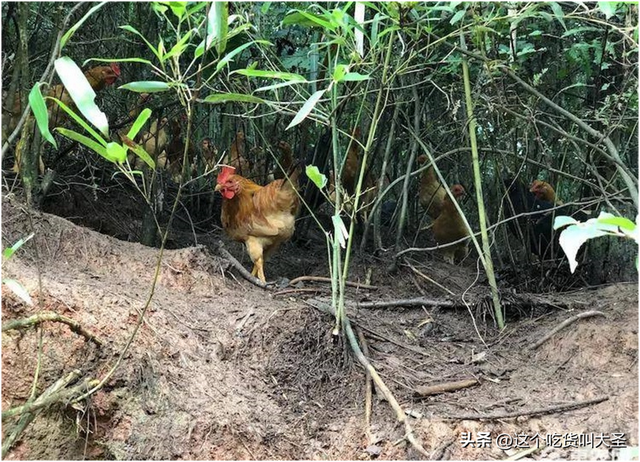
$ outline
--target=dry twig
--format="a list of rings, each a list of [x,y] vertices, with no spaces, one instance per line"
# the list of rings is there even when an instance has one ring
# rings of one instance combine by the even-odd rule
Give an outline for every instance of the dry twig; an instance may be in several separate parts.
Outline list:
[[[548,340],[559,331],[568,326],[579,319],[597,316],[601,316],[607,318],[605,314],[599,311],[589,311],[580,313],[566,320],[557,326],[541,338],[531,346],[529,347],[529,351],[536,349]]]
[[[455,391],[466,388],[479,384],[479,381],[476,379],[469,379],[465,380],[453,382],[449,382],[432,386],[421,386],[416,388],[417,393],[421,396],[427,396],[439,394],[449,392]]]
[[[296,278],[289,282],[289,285],[294,285],[299,282],[305,281],[316,282],[323,282],[330,283],[332,282],[331,278],[324,277],[318,276],[303,276]],[[379,288],[376,286],[355,282],[347,281],[346,280],[345,285],[347,286],[364,289],[376,290]]]
[[[573,403],[546,407],[528,411],[506,412],[501,413],[472,415],[472,414],[453,415],[442,417],[447,420],[494,420],[526,416],[531,416],[563,412],[601,403],[609,399],[609,397],[605,396],[589,400],[580,401]]]

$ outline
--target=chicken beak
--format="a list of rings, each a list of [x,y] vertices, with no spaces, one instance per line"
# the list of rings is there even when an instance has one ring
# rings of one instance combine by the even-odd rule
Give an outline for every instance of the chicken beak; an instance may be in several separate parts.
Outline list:
[[[223,189],[223,185],[219,184],[216,184],[214,191],[218,192],[222,190]]]

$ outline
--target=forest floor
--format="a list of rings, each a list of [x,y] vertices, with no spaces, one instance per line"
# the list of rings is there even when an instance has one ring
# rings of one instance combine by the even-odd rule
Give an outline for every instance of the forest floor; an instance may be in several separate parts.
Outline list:
[[[305,282],[306,292],[286,292],[281,288],[265,291],[242,279],[210,245],[221,237],[217,231],[198,238],[202,245],[165,251],[155,292],[141,328],[112,379],[83,406],[57,406],[37,416],[6,459],[424,459],[403,440],[404,432],[387,402],[374,390],[370,429],[365,427],[365,374],[342,337],[332,337],[333,318],[310,305],[311,300],[325,300],[331,295],[327,284]],[[638,284],[623,283],[592,289],[535,296],[535,303],[507,306],[507,328],[499,335],[490,314],[488,285],[476,278],[475,265],[454,267],[424,253],[415,260],[421,271],[453,292],[452,296],[403,267],[390,275],[384,262],[356,257],[350,280],[369,280],[378,290],[348,289],[348,314],[367,340],[371,361],[410,419],[418,440],[433,459],[504,459],[518,451],[498,448],[499,434],[529,435],[528,446],[540,446],[528,459],[612,459],[606,446],[621,441],[613,435],[622,432],[627,446],[638,446]],[[159,250],[109,237],[51,214],[27,212],[16,200],[4,198],[3,203],[3,248],[34,231],[36,236],[3,265],[4,275],[23,283],[37,306],[27,307],[3,286],[2,323],[48,310],[72,318],[105,342],[99,348],[60,323],[46,323],[38,385],[39,392],[76,368],[86,377],[103,378],[123,351],[149,295]],[[30,394],[37,362],[38,338],[34,329],[2,333],[2,411],[24,403]],[[267,277],[327,276],[326,251],[288,242],[266,266]],[[356,307],[358,302],[414,298],[422,291],[430,299],[466,301],[470,309],[440,306],[369,308]],[[417,392],[420,387],[477,378],[476,386],[422,398]],[[589,317],[570,324],[533,351],[529,347],[566,319],[588,310],[599,310],[607,317]],[[572,447],[571,435],[595,435],[594,449]],[[480,432],[490,432],[492,444],[464,444],[465,433],[477,441]],[[249,262],[241,247],[227,242],[227,248],[249,269]],[[556,407],[600,398],[604,401],[566,410]],[[515,417],[493,415],[512,412]],[[2,426],[12,427],[10,418]]]

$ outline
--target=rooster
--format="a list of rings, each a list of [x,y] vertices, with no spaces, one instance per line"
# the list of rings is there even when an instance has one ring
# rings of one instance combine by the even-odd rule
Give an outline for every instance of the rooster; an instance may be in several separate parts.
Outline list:
[[[437,219],[442,210],[444,198],[447,196],[445,189],[443,188],[435,174],[433,166],[429,166],[422,174],[420,182],[419,193],[419,202],[426,211],[429,216],[433,219]],[[417,158],[418,165],[423,165],[428,161],[427,156],[422,155]]]
[[[438,245],[447,244],[469,236],[469,232],[465,223],[454,204],[450,196],[445,194],[442,204],[441,212],[434,222],[433,227],[433,232]],[[468,240],[442,249],[443,256],[446,261],[452,264],[456,261],[462,260],[468,254]],[[457,201],[466,194],[462,185],[457,184],[451,187],[451,192]]]
[[[562,204],[555,196],[555,192],[549,183],[538,180],[534,180],[529,189],[519,178],[509,178],[503,181],[508,194],[503,201],[505,218],[519,217],[508,222],[509,229],[515,236],[522,240],[527,248],[542,259],[552,259],[561,255],[558,239],[560,234],[554,232],[553,227],[554,217],[561,215],[572,216],[579,221],[587,221],[588,215],[583,212]]]
[[[231,239],[244,243],[254,266],[251,274],[265,283],[264,262],[281,244],[291,238],[295,229],[295,220],[299,209],[300,203],[297,191],[298,177],[301,171],[297,168],[289,178],[276,180],[263,187],[235,173],[235,168],[225,166],[218,176],[215,191],[221,192],[223,199],[221,218],[223,227]]]
[[[554,204],[562,206],[563,202],[557,199],[555,191],[553,187],[548,183],[544,181],[540,180],[534,180],[531,185],[529,191],[535,195],[539,199]]]

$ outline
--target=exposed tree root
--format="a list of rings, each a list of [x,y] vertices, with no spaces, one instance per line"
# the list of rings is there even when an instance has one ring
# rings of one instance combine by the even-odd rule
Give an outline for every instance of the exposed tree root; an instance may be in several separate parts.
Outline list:
[[[2,412],[2,420],[29,412],[32,412],[57,403],[65,403],[76,399],[88,390],[96,386],[100,381],[87,379],[71,388],[63,389],[62,386],[57,390],[52,392],[46,397],[42,396],[30,403],[10,409],[6,411]],[[74,371],[79,377],[80,371]],[[67,383],[73,381],[72,377]]]
[[[416,439],[409,421],[404,411],[375,369],[363,353],[358,343],[350,322],[346,315],[343,319],[344,331],[346,335],[353,352],[360,363],[370,375],[378,390],[384,397],[390,405],[396,414],[397,421],[404,425],[405,431],[404,439],[408,441],[414,449],[427,458],[429,458],[429,454],[422,446],[420,442]],[[314,300],[315,303],[306,302],[315,308],[335,316],[335,312],[331,305]]]
[[[41,312],[27,318],[9,321],[2,325],[2,332],[17,329],[32,327],[44,322],[60,322],[68,325],[73,332],[84,337],[99,346],[103,346],[103,342],[94,335],[81,326],[78,322],[70,318],[51,312]]]
[[[12,447],[18,439],[21,434],[42,410],[42,409],[34,410],[36,411],[24,413],[16,424],[11,430],[7,432],[2,445],[2,457],[4,458],[7,453]],[[37,398],[31,402],[35,405],[40,403],[44,400],[55,394],[72,382],[78,379],[81,374],[79,370],[74,370],[65,377],[61,378],[52,385]],[[3,420],[5,418],[3,413]]]

